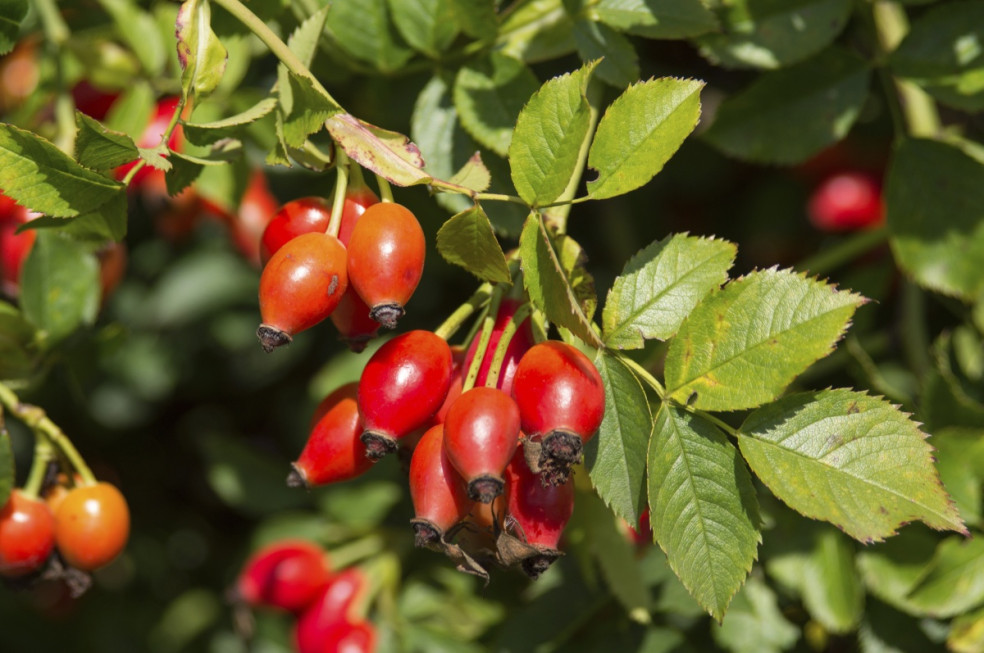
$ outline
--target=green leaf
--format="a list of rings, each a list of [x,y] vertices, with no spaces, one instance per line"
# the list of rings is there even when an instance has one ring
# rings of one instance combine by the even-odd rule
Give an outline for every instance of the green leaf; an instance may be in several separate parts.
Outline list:
[[[112,105],[103,124],[108,128],[128,135],[134,140],[139,140],[143,132],[150,121],[155,108],[156,95],[154,90],[148,82],[134,82],[130,87],[126,88]]]
[[[756,162],[786,164],[802,162],[845,136],[860,113],[868,94],[869,72],[867,63],[858,56],[833,47],[822,54],[787,69],[763,74],[757,81],[722,102],[713,123],[703,135],[709,142],[729,155]]]
[[[708,34],[698,39],[702,54],[713,61],[732,67],[778,68],[803,60],[823,49],[834,40],[847,24],[853,4],[850,0],[717,0],[713,4],[722,29],[719,33]]]
[[[600,122],[589,153],[588,166],[599,172],[597,178],[587,182],[588,195],[594,199],[603,199],[623,194],[643,186],[659,172],[693,130],[700,115],[700,92],[704,85],[702,81],[663,78],[635,84],[625,91],[606,111]]]
[[[447,179],[457,176],[456,170],[464,176],[452,182],[474,190],[472,182],[480,184],[481,170],[487,171],[479,158],[477,166],[470,165],[474,159],[478,145],[462,128],[458,120],[458,114],[451,100],[451,88],[443,75],[435,74],[419,93],[411,117],[411,136],[427,166],[427,172],[436,179]],[[452,192],[442,192],[435,197],[441,206],[454,213],[465,211],[473,205],[471,198]]]
[[[600,79],[618,88],[624,89],[637,80],[640,74],[637,54],[632,44],[627,37],[605,24],[580,18],[574,25],[574,37],[581,60],[585,62],[602,59],[597,69],[597,74]]]
[[[576,71],[549,80],[536,92],[518,116],[509,151],[512,179],[519,194],[530,205],[536,206],[553,202],[565,191],[577,169],[579,152],[584,142],[589,136],[591,110],[585,95],[590,77],[598,62],[592,62]]]
[[[984,476],[984,430],[980,429],[951,427],[935,431],[932,442],[936,450],[937,468],[945,488],[951,496],[963,519],[968,522],[980,523],[983,519],[981,489]]]
[[[482,280],[497,283],[509,283],[511,278],[504,254],[496,238],[490,222],[480,205],[476,205],[471,208],[448,219],[437,233],[437,247],[442,256],[448,261],[462,267]]]
[[[0,381],[22,380],[30,376],[34,368],[36,356],[36,350],[34,346],[35,330],[32,325],[25,320],[18,309],[6,302],[0,300]]]
[[[973,301],[984,292],[984,277],[980,273],[980,263],[984,258],[984,165],[951,146],[935,141],[914,139],[905,141],[896,150],[888,171],[885,194],[886,216],[893,253],[900,266],[921,285],[935,291]]]
[[[131,139],[123,133],[111,131],[89,116],[77,111],[76,116],[76,125],[75,156],[80,165],[93,170],[111,170],[121,165],[131,162],[139,156],[137,148]]]
[[[341,48],[351,55],[376,67],[380,72],[389,73],[398,71],[413,56],[413,52],[402,40],[390,18],[387,0],[334,0],[328,13],[327,22],[328,31]]]
[[[0,414],[0,506],[5,505],[16,483],[15,470],[15,461],[9,434],[3,422],[3,416]]]
[[[947,649],[956,653],[977,653],[984,650],[984,609],[979,609],[971,613],[958,616],[952,621],[947,640]]]
[[[563,5],[562,0],[527,0],[516,4],[504,13],[499,27],[496,45],[503,53],[529,63],[554,59],[574,51],[575,47],[572,35],[573,21]]]
[[[197,157],[177,152],[172,153],[170,160],[172,165],[165,175],[167,190],[171,196],[175,196],[184,190],[198,179],[205,167],[223,165],[242,156],[242,145],[237,141],[225,143],[223,147],[212,148],[209,158]]]
[[[648,453],[648,486],[651,523],[656,540],[667,554],[670,566],[699,604],[719,621],[752,567],[760,540],[758,507],[751,479],[735,448],[717,428],[698,416],[684,411],[670,404],[663,404],[658,411]]]
[[[767,584],[756,576],[751,576],[735,597],[721,623],[712,627],[712,634],[718,645],[734,653],[778,653],[792,647],[800,637],[800,630],[785,618],[779,608],[777,597]]]
[[[283,125],[285,142],[288,146],[296,148],[302,146],[307,137],[318,132],[323,128],[325,120],[339,112],[341,108],[321,90],[315,86],[312,78],[298,76],[291,73],[288,77],[292,100],[292,105],[290,110],[286,112]]]
[[[0,5],[0,55],[8,54],[14,47],[20,34],[20,26],[27,15],[29,7],[28,0],[1,0]]]
[[[945,104],[973,113],[984,108],[984,2],[976,1],[944,4],[930,9],[913,22],[910,31],[892,54],[889,64],[896,75],[911,80]]]
[[[665,340],[675,334],[684,320],[703,298],[726,281],[737,251],[735,245],[726,241],[676,234],[650,244],[627,262],[620,276],[616,278],[607,297],[603,316],[605,346],[621,349],[635,349],[643,347],[646,339]]]
[[[407,186],[429,182],[431,178],[424,170],[424,161],[417,146],[405,136],[396,132],[385,130],[360,120],[349,114],[337,114],[327,120],[326,127],[338,146],[344,150],[348,157],[391,182],[400,186]]]
[[[534,305],[543,310],[549,321],[566,328],[587,344],[596,347],[603,346],[599,337],[594,331],[590,319],[584,312],[572,286],[540,215],[534,211],[528,217],[520,238],[519,249],[522,260],[525,286]]]
[[[698,36],[715,29],[718,25],[715,15],[704,6],[700,0],[600,0],[594,9],[601,21],[614,28],[627,33],[654,39],[678,39]]]
[[[491,182],[491,174],[489,170],[483,162],[480,153],[476,152],[468,160],[447,182],[477,192],[485,191],[489,186]]]
[[[311,15],[292,31],[287,42],[288,47],[305,66],[310,67],[314,58],[321,37],[324,31],[329,7],[326,6]],[[289,114],[294,107],[292,86],[290,80],[290,72],[285,64],[279,63],[277,67],[277,81],[276,90],[285,114]]]
[[[451,0],[389,0],[389,8],[394,23],[402,36],[411,46],[433,58],[439,58],[440,54],[450,46],[457,34],[457,26]]]
[[[670,344],[665,363],[666,396],[704,410],[737,410],[755,407],[778,397],[793,379],[815,361],[830,353],[846,329],[855,310],[867,300],[858,295],[790,271],[772,269],[753,272],[729,283],[721,290],[714,292],[694,309]]]
[[[80,326],[92,324],[97,316],[100,298],[99,265],[95,255],[83,243],[63,237],[57,233],[40,231],[21,270],[20,289],[21,306],[25,317],[40,330],[45,332],[48,340],[54,342],[68,336]]]
[[[503,156],[507,155],[513,135],[513,128],[521,111],[526,103],[539,87],[539,82],[531,70],[523,62],[494,50],[485,58],[477,60],[462,67],[456,76],[453,93],[454,103],[463,127],[482,145]]]
[[[118,240],[126,231],[126,197],[122,184],[81,166],[49,142],[28,131],[0,122],[0,188],[4,188],[4,193],[22,205],[52,218],[74,218],[88,214],[101,225],[105,234]],[[48,222],[36,222],[33,226],[40,226]]]
[[[882,543],[864,549],[857,554],[857,565],[866,587],[871,594],[900,610],[910,614],[920,614],[920,610],[913,606],[907,597],[916,584],[928,574],[939,539],[927,529],[913,528],[906,528],[898,535]]]
[[[651,599],[635,557],[632,545],[618,529],[616,519],[594,492],[579,492],[576,497],[577,510],[584,511],[585,532],[589,540],[588,545],[611,592],[632,618],[637,621],[648,622]],[[644,448],[641,460],[645,461]]]
[[[647,451],[652,430],[652,417],[647,396],[635,374],[615,355],[601,348],[595,358],[594,363],[603,380],[605,391],[605,412],[597,437],[588,442],[585,453],[585,460],[593,484],[602,500],[618,515],[631,524],[637,524],[646,506],[645,480]]]
[[[450,7],[457,23],[465,33],[474,38],[482,40],[490,40],[496,37],[498,26],[498,17],[495,10],[496,0],[449,0]]]
[[[918,426],[887,401],[843,388],[788,396],[749,415],[739,432],[739,447],[754,472],[777,497],[805,516],[833,523],[850,536],[862,542],[879,541],[895,533],[899,525],[919,519],[934,529],[967,532],[933,465],[932,450]]]
[[[211,28],[211,10],[208,0],[187,0],[181,4],[176,23],[177,52],[182,71],[182,92],[185,97],[208,95],[219,85],[226,66],[227,52]]]
[[[141,66],[150,78],[162,74],[167,61],[167,54],[164,41],[157,27],[153,15],[140,9],[137,4],[128,0],[98,0],[102,6],[112,18],[116,26],[116,32],[119,37],[132,51],[139,61]]]
[[[854,561],[854,548],[851,542],[839,532],[829,527],[818,531],[814,547],[804,568],[801,586],[804,604],[811,617],[832,633],[845,634],[857,629],[864,610],[864,591]]]
[[[188,140],[198,145],[205,146],[226,138],[237,136],[253,123],[268,115],[277,107],[278,99],[272,96],[264,98],[244,111],[222,119],[206,123],[184,123],[183,127],[184,133]]]
[[[984,538],[949,537],[939,544],[928,573],[918,581],[905,599],[922,614],[938,618],[948,618],[981,606],[984,602]]]

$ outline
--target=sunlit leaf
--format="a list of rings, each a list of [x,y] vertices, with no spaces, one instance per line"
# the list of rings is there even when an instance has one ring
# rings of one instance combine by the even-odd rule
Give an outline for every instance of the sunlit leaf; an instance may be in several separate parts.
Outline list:
[[[443,257],[450,262],[464,268],[482,280],[494,282],[509,283],[511,278],[502,249],[497,240],[488,218],[480,206],[476,206],[456,215],[446,221],[437,234],[437,247]]]

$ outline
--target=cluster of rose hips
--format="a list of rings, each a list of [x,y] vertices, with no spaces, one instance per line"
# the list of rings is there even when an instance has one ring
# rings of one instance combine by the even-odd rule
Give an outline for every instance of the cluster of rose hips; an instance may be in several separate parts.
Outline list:
[[[555,340],[535,344],[524,304],[508,298],[502,302],[488,338],[476,337],[467,351],[455,350],[440,336],[425,330],[410,331],[385,342],[368,360],[359,379],[332,392],[316,409],[308,440],[288,479],[289,485],[311,487],[351,479],[365,472],[375,461],[392,452],[409,458],[409,486],[415,514],[411,522],[417,545],[447,554],[461,570],[488,578],[487,565],[517,566],[535,578],[560,555],[557,546],[573,508],[574,490],[570,470],[581,458],[583,444],[598,431],[604,411],[604,391],[599,373],[589,359],[575,347]]]
[[[86,572],[105,566],[121,553],[128,539],[130,525],[129,508],[121,492],[113,484],[92,481],[69,486],[62,483],[51,486],[42,498],[27,490],[15,488],[0,512],[0,576],[10,579],[25,578],[41,572],[56,549],[62,561],[72,568]]]
[[[290,343],[294,335],[315,325],[330,317],[341,335],[353,350],[360,351],[381,326],[394,329],[422,275],[426,246],[423,232],[414,214],[400,204],[382,201],[357,177],[356,184],[346,187],[340,215],[333,219],[331,202],[315,196],[287,202],[267,224],[260,241],[260,254],[263,265],[259,289],[259,303],[262,320],[257,335],[266,352]]]
[[[275,542],[255,552],[245,564],[233,590],[235,600],[253,608],[265,608],[289,612],[295,616],[294,641],[297,653],[369,653],[375,649],[376,633],[371,623],[362,617],[367,591],[367,578],[357,566],[333,572],[327,554],[317,545],[308,541],[287,539]]]

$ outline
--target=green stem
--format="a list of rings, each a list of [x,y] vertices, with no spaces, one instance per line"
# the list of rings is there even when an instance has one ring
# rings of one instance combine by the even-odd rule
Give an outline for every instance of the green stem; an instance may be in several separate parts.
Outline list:
[[[883,225],[873,229],[861,231],[841,241],[835,246],[820,252],[796,265],[796,269],[816,275],[825,275],[854,260],[862,254],[885,242],[888,237],[888,228]]]
[[[619,354],[617,359],[635,372],[637,376],[647,383],[662,400],[665,394],[665,390],[660,382],[647,370],[634,360],[624,355]]]
[[[66,86],[60,53],[71,34],[69,29],[53,0],[34,0],[45,36],[48,49],[52,53],[55,66],[55,79],[58,90],[54,107],[56,127],[55,145],[66,154],[73,155],[76,129],[75,120],[75,103]]]
[[[329,555],[332,568],[341,569],[351,566],[358,562],[376,555],[386,549],[386,540],[378,534],[372,534],[330,550]]]
[[[930,347],[930,338],[925,319],[925,294],[917,285],[909,281],[905,281],[902,289],[901,302],[901,326],[900,330],[903,347],[909,365],[915,374],[917,379],[923,379],[931,367],[929,351]]]
[[[70,37],[70,30],[61,15],[54,0],[34,0],[34,4],[38,12],[46,39],[60,49]]]
[[[70,440],[58,426],[48,418],[44,410],[39,407],[28,404],[21,403],[16,394],[5,385],[0,382],[0,402],[9,414],[13,415],[23,422],[34,431],[36,439],[47,438],[65,457],[82,478],[84,484],[91,485],[96,483],[96,478]]]
[[[489,344],[503,293],[503,287],[497,286],[493,289],[489,304],[488,310],[483,321],[482,327],[475,353],[468,370],[463,385],[463,392],[470,390],[474,386]]]
[[[57,459],[57,453],[51,442],[47,437],[42,436],[36,438],[34,456],[29,474],[22,491],[29,497],[34,499],[39,498],[46,474],[49,463]]]
[[[377,174],[376,177],[377,183],[379,190],[379,195],[382,202],[388,202],[392,203],[394,200],[392,189],[388,181],[382,176]]]
[[[300,77],[308,78],[317,90],[336,105],[340,106],[311,72],[308,68],[265,23],[238,0],[212,0],[219,6],[224,8],[254,33],[287,68],[291,72]]]
[[[529,206],[521,197],[505,194],[480,192],[473,195],[473,198],[477,201],[498,201],[509,202],[519,204],[525,206]],[[436,183],[431,185],[440,186]]]
[[[166,147],[184,111],[186,103],[186,97],[180,96],[175,110],[170,119],[167,127],[161,136],[160,144]],[[125,176],[122,182],[127,187],[134,177],[148,163],[142,157],[137,163]]]
[[[938,137],[942,130],[940,118],[933,99],[913,83],[895,78],[895,87],[910,136],[915,137]],[[895,49],[909,31],[909,23],[904,7],[892,0],[875,0],[872,4],[872,10],[879,46],[883,55],[888,55]]]
[[[472,296],[452,313],[439,327],[434,330],[435,334],[447,341],[457,332],[465,321],[478,309],[486,304],[491,296],[492,292],[492,284],[487,282],[480,286]]]
[[[521,325],[529,316],[532,309],[531,305],[528,303],[519,307],[513,315],[500,336],[500,339],[494,352],[489,371],[485,384],[486,387],[493,388],[497,388],[501,370],[507,350],[511,341]]]
[[[332,236],[338,237],[340,229],[343,211],[348,188],[349,172],[349,160],[347,156],[340,148],[336,148],[336,168],[337,178],[334,190],[334,195],[330,221],[326,233]]]
[[[709,413],[686,406],[681,407],[688,412],[699,416],[707,421],[712,423],[733,437],[738,437],[738,430],[720,419]]]

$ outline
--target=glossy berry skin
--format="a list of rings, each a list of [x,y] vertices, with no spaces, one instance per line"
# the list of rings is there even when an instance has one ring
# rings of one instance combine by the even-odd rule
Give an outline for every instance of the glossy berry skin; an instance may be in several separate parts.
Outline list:
[[[544,483],[563,484],[567,479],[570,466],[580,461],[583,446],[597,431],[602,421],[605,404],[604,389],[600,375],[590,360],[573,346],[557,341],[548,341],[533,346],[520,360],[513,382],[512,394],[519,407],[522,431],[535,443],[543,444],[539,459]]]
[[[514,376],[520,360],[534,344],[529,317],[517,328],[507,347],[500,371],[496,386],[507,394],[511,394]],[[500,304],[489,342],[475,381],[475,386],[485,386],[496,349],[506,327],[522,303],[512,298],[504,298]],[[479,344],[479,337],[472,341],[465,358],[464,369],[467,370],[471,365]]]
[[[488,504],[503,491],[502,474],[517,448],[520,431],[520,420],[518,406],[508,395],[498,389],[482,387],[474,387],[461,395],[449,409],[445,423],[445,450],[450,461],[467,483],[469,499]]]
[[[164,97],[157,102],[154,113],[137,142],[137,146],[141,148],[153,148],[158,146],[179,104],[179,97]],[[144,165],[132,178],[130,186],[134,188],[141,188],[146,185],[151,177],[158,177],[163,180],[164,172],[156,169],[149,165]],[[167,147],[171,150],[179,152],[183,150],[184,144],[183,131],[179,123],[168,138]],[[116,168],[115,174],[116,180],[122,180],[137,163],[135,161]]]
[[[84,571],[90,571],[106,565],[119,555],[127,543],[130,527],[130,517],[127,503],[121,492],[114,486],[104,481],[95,484],[79,486],[72,488],[59,505],[55,517],[55,533],[56,545],[63,558],[71,566]]]
[[[447,395],[453,373],[453,359],[451,350],[446,341],[429,331],[415,330],[400,335],[383,344],[368,361],[360,378],[358,392],[359,409],[365,430],[362,437],[372,458],[377,459],[396,450],[397,442],[428,422],[440,408]]]
[[[346,269],[346,250],[337,238],[323,233],[308,233],[293,239],[277,251],[262,270],[259,288],[259,304],[263,323],[257,333],[263,347],[268,352],[279,346],[290,343],[293,335],[317,324],[328,317],[338,304],[348,284]]]
[[[339,624],[346,622],[352,623],[356,622],[355,607],[367,589],[367,582],[360,568],[352,567],[332,576],[317,598],[303,610],[298,619],[294,634],[297,653],[321,653],[325,650],[323,642],[329,637],[329,632]]]
[[[371,309],[372,318],[388,328],[395,328],[398,319],[404,314],[404,307],[418,285],[423,272],[426,244],[422,228],[412,212],[398,204],[387,202],[370,206],[356,224],[348,244],[349,256],[349,275],[356,292]]]
[[[21,233],[15,233],[18,228],[29,220],[38,215],[30,212],[16,203],[10,198],[0,192],[0,281],[2,285],[0,289],[5,294],[12,297],[18,295],[20,272],[24,262],[36,238],[36,232],[32,230],[27,230]]]
[[[288,485],[295,487],[303,486],[307,488],[348,480],[359,476],[370,468],[373,462],[367,458],[365,446],[360,439],[362,428],[358,410],[356,383],[349,383],[337,389],[326,397],[317,408],[308,440],[297,461],[293,463],[293,471],[288,478]]]
[[[275,542],[260,549],[247,560],[236,582],[237,597],[252,606],[276,608],[296,613],[303,611],[317,599],[330,581],[331,574],[324,551],[313,543],[303,540],[288,539]]]
[[[880,185],[874,178],[864,173],[856,172],[843,172],[825,179],[813,192],[808,203],[808,212],[811,223],[820,231],[835,232],[851,231],[876,226],[884,221],[884,206],[882,201]]]
[[[461,520],[471,510],[471,503],[467,496],[464,482],[448,458],[444,445],[444,425],[436,425],[425,433],[414,450],[410,465],[409,476],[410,493],[416,516],[411,522],[415,532],[416,546],[438,546],[446,532]]]
[[[563,531],[573,512],[574,492],[573,481],[569,479],[563,484],[543,486],[539,477],[529,469],[521,449],[515,455],[505,471],[508,485],[507,500],[507,514],[514,524],[517,536],[530,544],[556,549]]]
[[[26,575],[40,568],[50,556],[55,544],[55,520],[46,502],[26,496],[20,489],[14,489],[6,503],[0,511],[0,576],[10,578]]]
[[[288,202],[278,209],[266,225],[260,240],[260,250],[261,262],[265,264],[277,250],[294,238],[307,233],[326,232],[331,218],[331,204],[327,199],[320,197],[302,197]]]
[[[299,653],[306,653],[310,651],[314,653],[373,653],[376,649],[376,634],[371,622],[361,620],[359,621],[340,621],[329,624],[321,634],[322,638],[320,648],[312,649],[299,649]]]

